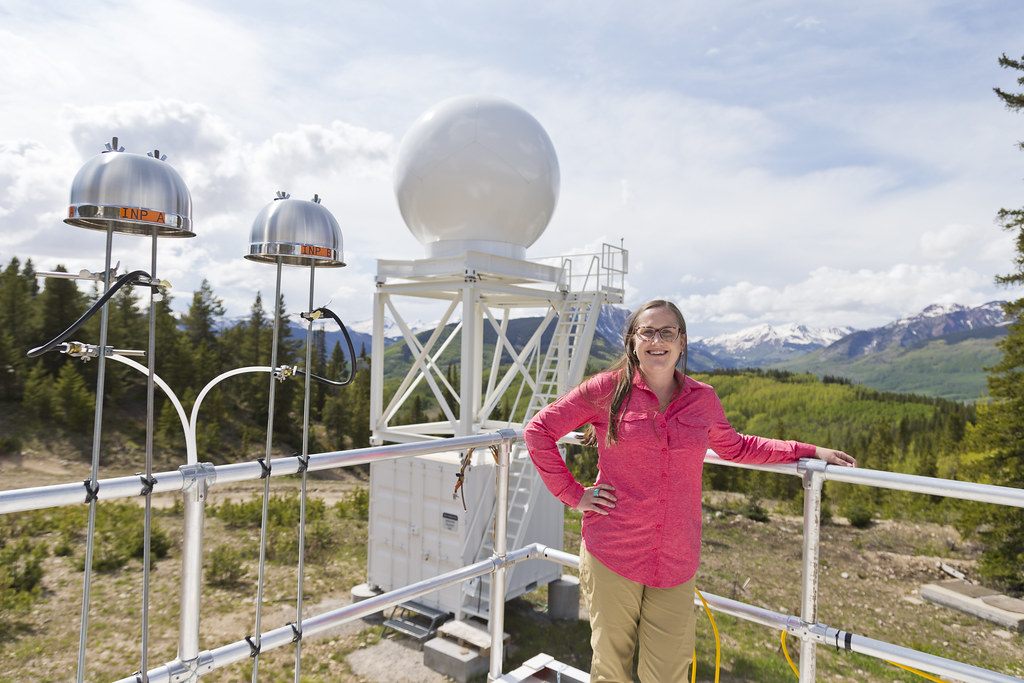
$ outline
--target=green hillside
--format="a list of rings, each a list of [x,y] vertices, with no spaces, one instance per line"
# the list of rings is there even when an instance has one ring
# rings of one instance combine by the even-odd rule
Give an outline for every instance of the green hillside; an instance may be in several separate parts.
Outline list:
[[[794,374],[776,370],[722,370],[694,375],[715,388],[731,423],[739,432],[767,437],[794,440],[841,449],[855,456],[862,467],[917,475],[955,478],[962,465],[965,437],[976,418],[975,407],[939,398],[879,391],[840,380],[821,380],[810,374]],[[856,509],[898,518],[909,516],[925,519],[949,519],[957,515],[956,505],[922,496],[829,482],[826,488],[830,507],[844,516]],[[728,467],[713,467],[704,469],[705,489],[741,491],[755,501],[761,497],[800,502],[800,479]],[[566,461],[581,480],[592,480],[596,473],[596,450],[571,446]]]
[[[847,358],[829,357],[828,349],[822,349],[792,361],[777,364],[772,367],[795,372],[809,372],[821,376],[841,377],[881,391],[919,394],[956,401],[976,401],[986,395],[986,373],[984,368],[995,364],[1001,356],[995,342],[1005,334],[1005,328],[984,328],[939,337],[904,348],[892,347],[879,352]]]

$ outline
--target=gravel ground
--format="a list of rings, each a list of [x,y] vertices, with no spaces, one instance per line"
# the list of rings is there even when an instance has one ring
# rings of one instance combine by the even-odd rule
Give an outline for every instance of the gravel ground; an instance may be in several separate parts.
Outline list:
[[[448,683],[451,679],[425,666],[423,662],[423,652],[418,649],[418,644],[406,638],[392,640],[384,639],[375,644],[349,654],[346,660],[354,673],[366,682],[381,683]]]

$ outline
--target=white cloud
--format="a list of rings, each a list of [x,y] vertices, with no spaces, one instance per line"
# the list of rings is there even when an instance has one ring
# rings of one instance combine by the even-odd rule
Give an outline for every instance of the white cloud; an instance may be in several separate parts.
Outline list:
[[[921,237],[921,247],[923,256],[928,259],[943,260],[953,257],[977,245],[979,241],[978,231],[973,226],[957,224],[949,224],[938,229],[924,233]]]
[[[680,296],[676,299],[695,326],[705,322],[717,330],[725,324],[741,327],[765,322],[775,324],[795,321],[814,326],[833,326],[848,325],[860,328],[872,327],[918,311],[933,303],[956,303],[978,305],[989,300],[986,290],[987,282],[975,272],[965,268],[951,270],[939,265],[897,264],[884,271],[859,270],[853,271],[824,266],[814,269],[804,279],[778,288],[742,281],[708,294]]]
[[[961,19],[957,9],[920,1],[826,5],[789,0],[759,0],[730,7],[685,1],[641,12],[610,1],[538,5],[398,3],[345,0],[318,8],[315,22],[303,11],[270,12],[237,1],[211,6],[124,0],[87,7],[44,0],[11,3],[0,33],[0,88],[19,95],[0,104],[0,227],[7,237],[0,258],[33,256],[38,266],[101,267],[103,235],[71,228],[60,222],[75,170],[115,134],[132,153],[159,147],[192,190],[197,238],[160,242],[160,270],[173,281],[179,307],[206,276],[233,313],[245,313],[258,288],[269,298],[273,270],[243,260],[252,219],[279,189],[305,199],[317,193],[342,226],[348,268],[317,275],[317,290],[343,301],[352,316],[369,317],[376,258],[422,258],[423,249],[402,225],[391,187],[391,168],[404,131],[428,107],[452,95],[477,92],[505,96],[535,114],[555,143],[563,174],[560,202],[549,229],[528,252],[532,256],[598,251],[603,240],[630,249],[627,303],[673,291],[710,325],[805,322],[830,316],[835,324],[873,323],[943,299],[974,303],[1007,295],[990,284],[994,274],[1010,271],[1014,244],[990,224],[996,209],[1018,203],[1020,152],[1014,148],[1018,119],[1001,108],[990,86],[1016,87],[995,60],[1024,18],[1024,6],[986,4],[986,23]],[[117,238],[116,256],[134,265],[150,260],[146,240]],[[284,278],[288,303],[306,304],[305,274],[299,269]]]

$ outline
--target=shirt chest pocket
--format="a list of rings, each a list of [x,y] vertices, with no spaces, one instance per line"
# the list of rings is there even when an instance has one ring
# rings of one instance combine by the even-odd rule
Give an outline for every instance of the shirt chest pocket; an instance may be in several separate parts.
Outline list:
[[[709,441],[710,422],[691,415],[681,414],[676,416],[670,421],[669,438],[669,446],[673,449],[693,449],[702,453],[707,450]]]
[[[652,441],[657,441],[658,437],[655,430],[654,415],[648,411],[627,411],[622,414],[618,427],[618,443],[637,445]]]

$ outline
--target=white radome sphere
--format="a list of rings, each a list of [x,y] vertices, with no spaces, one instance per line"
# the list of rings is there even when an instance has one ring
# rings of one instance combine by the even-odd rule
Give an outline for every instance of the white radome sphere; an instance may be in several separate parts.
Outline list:
[[[394,178],[395,191],[402,217],[412,234],[426,247],[428,257],[454,256],[470,250],[521,259],[546,228],[557,204],[560,180],[557,157],[550,139],[538,121],[521,107],[500,98],[485,96],[464,96],[447,99],[426,111],[411,127],[401,143]]]

